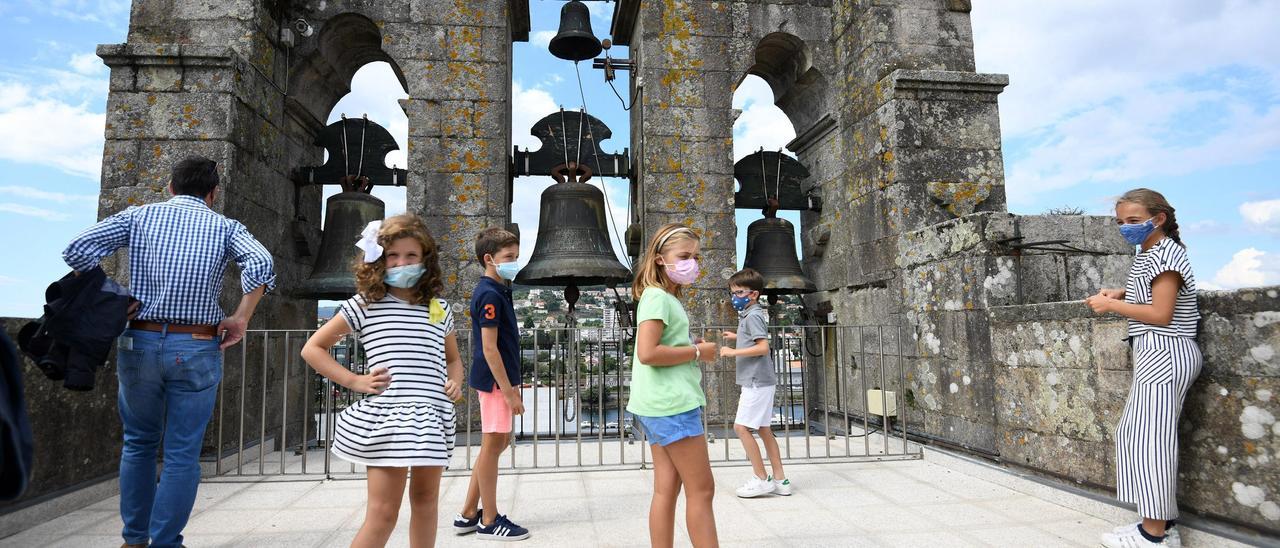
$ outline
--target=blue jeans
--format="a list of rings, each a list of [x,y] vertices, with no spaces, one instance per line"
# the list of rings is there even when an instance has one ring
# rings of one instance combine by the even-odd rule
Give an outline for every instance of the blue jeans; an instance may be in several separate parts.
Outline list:
[[[154,547],[181,546],[183,539],[181,533],[189,518],[200,479],[199,459],[206,427],[211,417],[222,372],[222,354],[217,340],[199,340],[188,334],[176,334],[129,329],[121,336],[118,347],[119,411],[123,425],[124,439],[120,468],[122,536],[129,544],[150,544]],[[157,486],[157,451],[163,439],[164,464]]]

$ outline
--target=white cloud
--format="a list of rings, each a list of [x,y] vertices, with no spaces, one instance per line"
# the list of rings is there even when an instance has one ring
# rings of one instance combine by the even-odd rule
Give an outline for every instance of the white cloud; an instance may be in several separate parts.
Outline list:
[[[102,24],[113,30],[123,30],[128,21],[128,17],[131,4],[131,0],[42,0],[37,2],[27,1],[26,8],[48,14],[56,17],[70,20]]]
[[[9,185],[7,186],[0,186],[0,194],[6,194],[8,195],[39,200],[52,201],[64,204],[69,203],[97,203],[97,196],[85,194],[69,194],[56,192],[52,192],[30,187]]]
[[[1204,284],[1206,288],[1223,289],[1232,289],[1280,284],[1280,257],[1251,247],[1236,252],[1230,261],[1217,272],[1210,283]]]
[[[522,148],[537,151],[541,146],[541,142],[530,134],[530,128],[543,117],[559,110],[559,106],[549,92],[538,87],[526,88],[517,80],[513,83],[512,96],[512,132],[513,144]]]
[[[552,86],[560,83],[564,81],[564,79],[560,74],[556,73],[550,73],[543,82],[539,83],[536,87],[540,87],[544,88]]]
[[[1240,213],[1248,225],[1255,228],[1275,232],[1280,232],[1280,199],[1243,203],[1239,208]]]
[[[1232,226],[1228,224],[1210,219],[1191,222],[1180,227],[1180,232],[1184,235],[1203,235],[1226,234],[1232,230]]]
[[[70,65],[77,73],[85,75],[96,75],[105,72],[105,66],[100,58],[94,53],[89,53],[73,54],[69,62]]]
[[[761,147],[767,150],[777,150],[783,147],[795,137],[794,129],[790,121],[782,111],[774,105],[773,91],[764,80],[754,75],[748,75],[734,92],[732,107],[743,110],[733,125],[734,161],[755,152]]]
[[[530,43],[539,48],[545,48],[549,46],[549,42],[557,33],[557,31],[550,30],[534,31],[530,36]]]
[[[85,104],[71,104],[50,96],[36,94],[28,85],[9,82],[0,84],[0,128],[40,128],[40,131],[28,131],[20,138],[0,139],[0,158],[19,162],[51,166],[71,174],[97,180],[99,176],[104,137],[105,114],[92,112]]]
[[[604,24],[604,28],[593,28],[593,32],[598,36],[607,35],[612,20],[614,9],[613,3],[609,2],[585,2],[594,21],[594,25]]]
[[[991,0],[973,12],[975,53],[980,71],[1010,73],[1011,84],[1000,97],[1001,122],[1008,152],[1013,141],[1030,149],[1025,155],[1007,154],[1010,204],[1028,206],[1037,193],[1092,182],[1128,181],[1141,177],[1181,175],[1220,166],[1250,162],[1280,148],[1280,106],[1272,99],[1280,89],[1280,59],[1266,52],[1280,51],[1280,3],[1255,1],[1205,2],[1194,0],[1138,0],[1120,3],[1096,1],[1049,3]]]
[[[50,221],[63,221],[68,219],[68,215],[64,213],[36,207],[20,204],[0,202],[0,212],[38,218]]]

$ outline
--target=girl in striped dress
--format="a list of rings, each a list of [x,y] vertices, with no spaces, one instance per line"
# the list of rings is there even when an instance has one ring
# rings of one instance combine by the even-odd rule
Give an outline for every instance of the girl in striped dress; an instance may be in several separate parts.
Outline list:
[[[319,374],[354,391],[372,395],[344,409],[336,419],[331,451],[339,458],[367,466],[368,506],[364,522],[351,546],[384,546],[393,531],[407,482],[411,501],[410,543],[415,546],[434,546],[437,524],[437,506],[441,473],[448,464],[455,443],[454,402],[461,397],[462,367],[449,306],[439,296],[443,290],[436,246],[420,217],[401,215],[370,223],[357,247],[363,249],[354,266],[358,294],[341,304],[336,314],[307,341],[301,355]],[[361,375],[345,369],[332,358],[328,349],[352,331],[359,335],[371,372]]]
[[[1129,272],[1125,289],[1105,289],[1084,301],[1097,313],[1113,312],[1128,318],[1128,339],[1132,348],[1133,379],[1128,399],[1115,432],[1117,453],[1116,466],[1118,499],[1136,505],[1142,521],[1120,526],[1101,537],[1104,547],[1180,546],[1180,539],[1172,527],[1177,516],[1176,485],[1178,462],[1177,424],[1186,393],[1202,368],[1202,354],[1195,340],[1199,318],[1195,278],[1179,235],[1174,209],[1160,193],[1146,189],[1135,189],[1118,198],[1115,217],[1127,242],[1141,247]]]

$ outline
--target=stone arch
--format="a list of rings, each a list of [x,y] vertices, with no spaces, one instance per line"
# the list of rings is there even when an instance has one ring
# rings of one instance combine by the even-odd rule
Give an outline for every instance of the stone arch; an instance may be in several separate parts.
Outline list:
[[[323,119],[337,102],[350,91],[351,80],[358,70],[369,63],[380,61],[388,63],[396,75],[403,90],[407,92],[409,87],[403,71],[395,59],[383,49],[383,35],[377,24],[367,16],[355,13],[342,13],[320,23],[314,41],[298,49],[302,58],[295,70],[291,71],[289,84],[292,95],[319,119]]]
[[[793,126],[799,134],[814,124],[826,111],[823,107],[827,79],[818,68],[813,65],[813,53],[804,39],[786,32],[774,32],[764,36],[757,44],[754,53],[754,63],[746,70],[746,74],[752,74],[760,77],[768,83],[774,94],[775,103],[791,120]]]

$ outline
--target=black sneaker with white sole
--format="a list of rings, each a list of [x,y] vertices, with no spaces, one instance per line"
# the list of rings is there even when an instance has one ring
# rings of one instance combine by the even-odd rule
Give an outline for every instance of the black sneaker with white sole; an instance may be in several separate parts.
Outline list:
[[[530,533],[527,529],[513,523],[504,515],[498,515],[493,523],[485,527],[482,523],[480,528],[476,530],[476,538],[484,540],[505,541],[517,541],[529,538]]]
[[[471,518],[467,518],[461,514],[457,514],[453,521],[453,526],[455,534],[462,535],[473,532],[480,528],[480,524],[482,515],[482,511],[477,511],[476,515]]]

